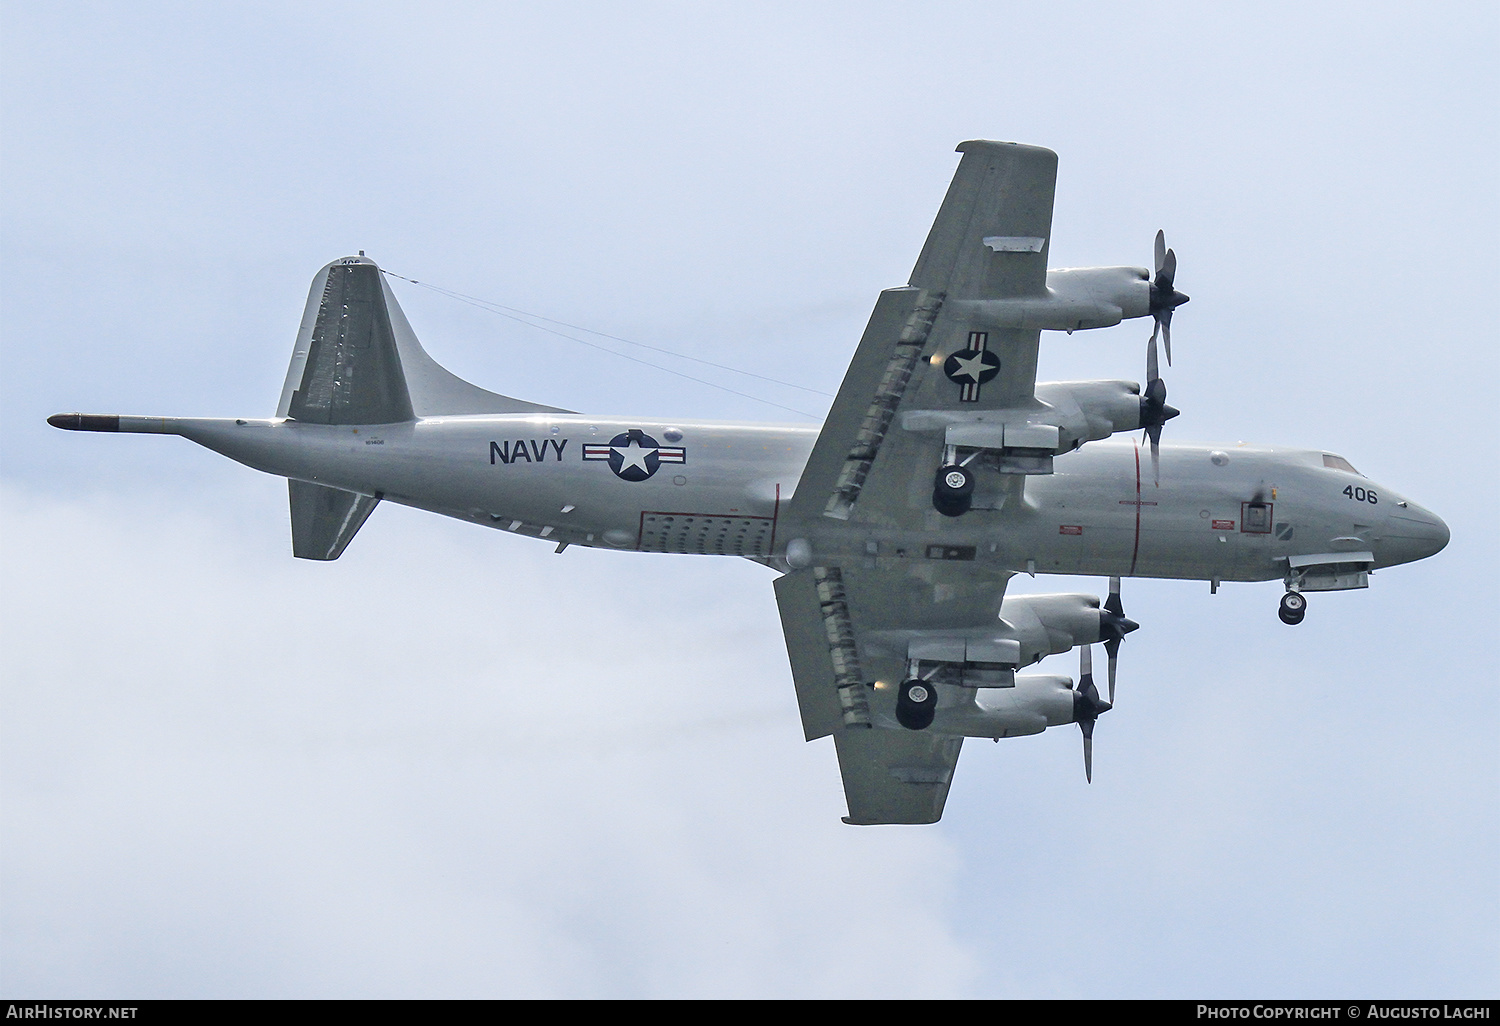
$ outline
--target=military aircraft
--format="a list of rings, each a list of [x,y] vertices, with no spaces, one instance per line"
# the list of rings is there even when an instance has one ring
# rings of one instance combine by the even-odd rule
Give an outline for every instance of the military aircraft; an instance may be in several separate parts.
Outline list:
[[[882,292],[823,427],[589,416],[495,394],[455,377],[424,352],[377,264],[363,255],[334,260],[314,277],[276,416],[257,420],[58,414],[48,422],[66,430],[177,434],[253,468],[289,479],[293,555],[312,560],[337,559],[382,499],[555,544],[744,557],[771,567],[806,739],[834,736],[851,824],[930,823],[940,819],[963,739],[1023,736],[1070,723],[1082,728],[1086,777],[1090,779],[1094,722],[1113,706],[1120,643],[1138,625],[1124,615],[1121,577],[1284,582],[1280,619],[1300,623],[1309,592],[1367,587],[1370,572],[1436,554],[1450,538],[1442,519],[1328,452],[1274,447],[1163,444],[1163,427],[1179,412],[1167,404],[1156,340],[1170,361],[1170,318],[1188,297],[1175,290],[1176,256],[1157,234],[1154,271],[1132,266],[1047,269],[1057,156],[1046,148],[978,140],[961,144],[959,166],[908,284]],[[1123,380],[1036,382],[1040,332],[1091,329],[1152,316],[1145,387]],[[1004,595],[1009,578],[1017,572],[1107,576],[1108,594]],[[1080,679],[1018,671],[1079,647]],[[1092,680],[1092,645],[1107,652],[1108,699]]]

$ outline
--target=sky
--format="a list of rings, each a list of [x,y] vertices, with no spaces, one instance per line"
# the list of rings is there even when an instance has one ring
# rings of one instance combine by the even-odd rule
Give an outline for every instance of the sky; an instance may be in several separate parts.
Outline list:
[[[1500,693],[1495,688],[1498,467],[1490,431],[1500,371],[1496,332],[1499,13],[1492,4],[391,4],[9,4],[0,9],[0,995],[8,997],[1493,997],[1500,985]],[[1169,439],[1320,446],[1445,517],[1454,539],[1437,558],[1376,574],[1368,591],[1316,595],[1296,629],[1275,618],[1280,585],[1126,580],[1125,610],[1144,625],[1124,646],[1117,707],[1097,725],[1092,786],[1075,727],[964,749],[942,823],[928,827],[849,828],[831,742],[803,743],[767,569],[740,560],[552,548],[384,503],[337,563],[291,559],[284,485],[177,439],[59,433],[44,418],[58,411],[254,417],[273,413],[311,277],[329,260],[361,250],[409,279],[799,385],[791,388],[613,344],[721,388],[620,358],[397,280],[394,291],[431,355],[477,385],[542,403],[602,414],[819,422],[880,290],[905,282],[967,138],[1044,144],[1060,153],[1052,264],[1149,264],[1154,233],[1164,228],[1191,303],[1175,315]],[[1042,340],[1042,379],[1140,378],[1148,329],[1140,323]],[[1101,590],[1103,581],[1038,577],[1013,591]],[[1041,669],[1074,674],[1072,655]]]

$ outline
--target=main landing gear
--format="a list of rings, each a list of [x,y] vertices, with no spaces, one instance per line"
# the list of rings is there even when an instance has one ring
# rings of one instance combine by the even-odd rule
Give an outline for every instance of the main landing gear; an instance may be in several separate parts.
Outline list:
[[[1281,599],[1278,611],[1279,618],[1288,625],[1295,625],[1302,622],[1306,612],[1307,600],[1299,591],[1287,591]]]
[[[959,517],[969,510],[972,504],[975,479],[973,472],[962,466],[949,464],[939,468],[936,476],[933,495],[933,506],[940,513],[949,517]]]
[[[937,705],[937,695],[935,687],[931,683],[916,679],[910,679],[901,684],[898,691],[896,707],[896,718],[903,727],[912,730],[923,730],[933,722]]]

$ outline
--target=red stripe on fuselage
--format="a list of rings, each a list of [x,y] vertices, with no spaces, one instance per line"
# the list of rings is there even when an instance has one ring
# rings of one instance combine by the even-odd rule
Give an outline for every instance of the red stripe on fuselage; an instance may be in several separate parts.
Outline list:
[[[1132,553],[1132,561],[1127,576],[1134,576],[1137,564],[1141,525],[1141,494],[1140,451],[1139,441],[1134,441],[1135,469],[1135,520],[1134,541]]]

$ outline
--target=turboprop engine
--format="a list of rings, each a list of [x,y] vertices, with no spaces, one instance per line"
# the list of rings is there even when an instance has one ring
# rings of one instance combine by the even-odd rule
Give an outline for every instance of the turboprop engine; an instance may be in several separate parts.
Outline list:
[[[1020,643],[1023,666],[1037,662],[1048,655],[1065,653],[1076,647],[1120,637],[1136,629],[1139,625],[1102,605],[1100,599],[1094,595],[1066,593],[1065,594],[1008,596],[1002,601],[1000,621]]]
[[[903,684],[897,700],[896,715],[899,724],[911,730],[931,729],[942,734],[995,739],[1039,733],[1051,726],[1077,723],[1082,733],[1086,777],[1091,783],[1093,731],[1099,715],[1112,709],[1112,703],[1102,700],[1092,678],[1091,645],[1080,647],[1080,674],[1076,688],[1070,678],[1053,675],[1031,675],[1014,677],[1014,686],[1002,689],[948,688],[940,701],[938,690],[925,681],[912,680]]]
[[[1085,594],[1068,594],[1009,596],[1003,600],[997,626],[960,632],[906,631],[907,678],[973,688],[1010,688],[1016,685],[1015,669],[1036,663],[1048,655],[1064,653],[1076,647],[1102,642],[1110,649],[1112,667],[1120,640],[1139,625],[1125,617],[1118,601],[1118,585],[1113,579],[1110,601],[1102,606],[1099,597]]]
[[[1053,269],[1046,272],[1046,295],[1004,299],[960,301],[975,321],[994,327],[1071,331],[1113,326],[1125,319],[1148,316],[1152,313],[1152,285],[1149,270],[1141,267],[1117,266],[1107,267]]]
[[[945,431],[945,444],[974,449],[1036,448],[1050,455],[1071,451],[1088,441],[1104,439],[1115,433],[1141,429],[1149,419],[1139,383],[1123,380],[1041,382],[1035,386],[1035,401],[1023,407],[976,411],[916,410],[902,414],[901,428],[915,432]]]
[[[1074,696],[1070,677],[1056,675],[1027,675],[1014,677],[1014,687],[999,689],[972,689],[956,692],[953,705],[939,704],[931,727],[938,732],[970,737],[1000,738],[1037,734],[1048,727],[1075,723]]]

